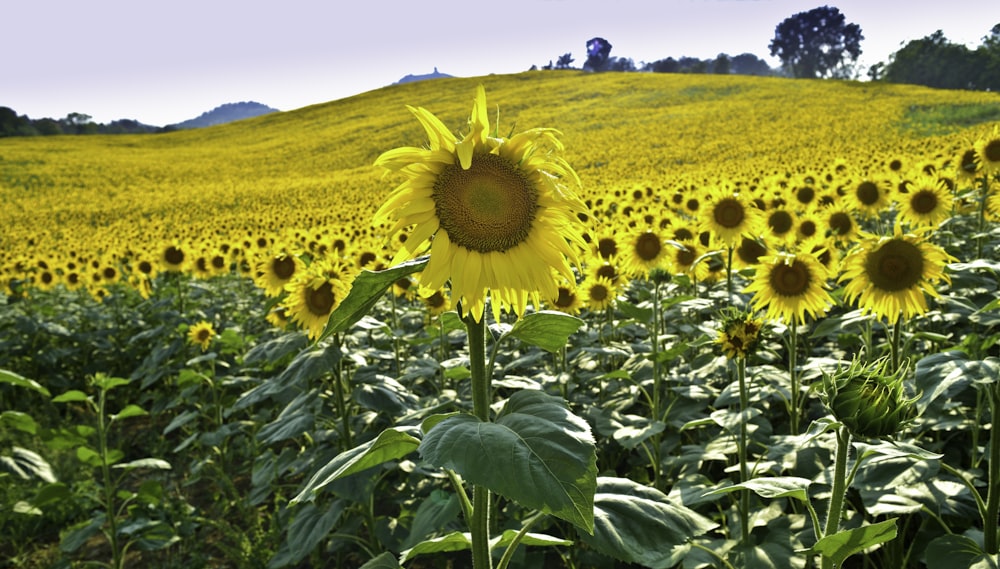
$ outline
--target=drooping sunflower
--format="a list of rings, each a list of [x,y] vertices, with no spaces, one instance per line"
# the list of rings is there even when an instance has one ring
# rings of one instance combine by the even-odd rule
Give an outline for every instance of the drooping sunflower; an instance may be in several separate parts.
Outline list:
[[[907,185],[907,193],[898,193],[894,197],[899,209],[900,220],[912,226],[923,226],[936,227],[951,215],[954,198],[944,180],[936,176],[923,175]]]
[[[788,324],[803,324],[807,314],[815,318],[824,315],[833,302],[827,290],[828,271],[812,254],[800,251],[796,254],[781,253],[761,258],[752,281],[744,288],[745,292],[754,293],[751,302],[755,310],[766,310],[767,317],[771,319],[781,319]]]
[[[309,337],[312,341],[320,336],[331,314],[347,295],[349,286],[326,267],[326,262],[314,261],[307,269],[300,272],[284,287],[288,294],[282,304],[287,310],[287,317],[308,332]]]
[[[212,341],[216,335],[216,331],[210,322],[203,320],[191,325],[188,331],[188,342],[192,345],[199,346],[203,352],[207,350]]]
[[[708,202],[699,212],[700,222],[699,226],[703,231],[707,230],[722,244],[732,247],[738,245],[742,236],[754,237],[759,235],[764,229],[764,219],[760,210],[753,206],[749,201],[745,193],[734,192],[730,190],[719,189],[708,193]]]
[[[838,281],[845,282],[845,299],[851,303],[856,302],[864,313],[873,313],[887,321],[890,325],[895,324],[899,317],[910,318],[928,311],[926,296],[939,296],[935,288],[937,283],[951,281],[944,271],[945,264],[955,260],[938,246],[924,239],[930,228],[919,228],[904,234],[897,222],[892,236],[881,237],[868,235],[846,255],[842,263],[844,272]]]
[[[480,85],[473,104],[468,133],[460,140],[433,114],[422,108],[408,107],[424,127],[429,139],[429,148],[403,147],[384,152],[375,162],[376,166],[402,173],[406,178],[375,213],[375,225],[395,219],[389,234],[411,225],[413,229],[393,260],[393,264],[416,256],[430,248],[430,259],[420,278],[422,288],[436,290],[450,281],[452,297],[477,320],[481,320],[489,294],[495,318],[503,309],[522,314],[529,300],[555,296],[557,287],[551,269],[567,279],[573,278],[570,262],[576,263],[577,252],[587,247],[581,236],[583,224],[578,215],[588,210],[569,185],[580,187],[579,179],[570,165],[557,153],[562,149],[558,130],[537,127],[505,138],[490,132],[485,89]]]

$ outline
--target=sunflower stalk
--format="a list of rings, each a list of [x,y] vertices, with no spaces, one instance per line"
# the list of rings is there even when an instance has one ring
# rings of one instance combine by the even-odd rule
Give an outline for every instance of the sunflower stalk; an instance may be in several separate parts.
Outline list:
[[[469,348],[473,410],[474,415],[484,422],[490,422],[490,402],[492,398],[491,379],[485,353],[485,319],[476,320],[472,314],[466,314],[463,319],[467,329]],[[483,486],[473,485],[473,496],[472,515],[469,524],[472,540],[473,569],[492,569],[492,561],[489,542],[491,492]]]
[[[797,359],[798,343],[797,324],[793,321],[789,327],[789,363],[790,385],[790,434],[796,437],[799,433],[799,380],[797,372]]]
[[[747,448],[747,412],[749,408],[749,396],[746,381],[746,359],[740,356],[736,363],[739,390],[740,412],[740,421],[738,445],[738,457],[740,465],[740,482],[745,484],[750,478]],[[749,545],[750,531],[749,521],[750,501],[750,490],[744,487],[740,492],[741,544]]]
[[[987,554],[994,555],[998,553],[998,516],[1000,516],[1000,430],[997,419],[1000,408],[1000,381],[988,385],[989,393],[990,423],[990,451],[988,469],[988,485],[986,505],[986,515],[984,520],[984,547]]]
[[[834,470],[833,485],[831,493],[828,511],[823,537],[827,537],[837,533],[842,515],[845,495],[847,487],[847,456],[850,450],[851,434],[846,426],[841,426],[836,430],[837,442]],[[836,569],[832,558],[823,555],[822,562],[822,569]]]

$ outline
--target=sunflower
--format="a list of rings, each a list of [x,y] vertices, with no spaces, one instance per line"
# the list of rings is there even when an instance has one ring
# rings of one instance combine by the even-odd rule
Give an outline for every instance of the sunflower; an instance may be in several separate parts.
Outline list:
[[[255,284],[262,289],[267,296],[272,297],[278,296],[283,292],[284,288],[294,277],[298,273],[304,269],[304,263],[296,256],[283,253],[269,256],[260,261],[256,265],[253,279]]]
[[[736,268],[743,268],[751,266],[759,262],[760,257],[766,255],[768,250],[766,246],[760,239],[750,238],[744,236],[741,241],[739,246],[735,248],[734,264]]]
[[[760,234],[764,228],[762,213],[747,200],[747,195],[727,190],[717,190],[709,193],[708,203],[704,206],[700,213],[701,222],[700,229],[709,231],[723,244],[730,247],[734,246],[740,242],[741,237],[746,236],[753,237]]]
[[[563,148],[555,129],[535,128],[505,138],[489,133],[485,88],[479,87],[473,104],[469,132],[459,141],[435,115],[422,108],[408,107],[423,126],[429,138],[429,148],[402,147],[385,152],[375,161],[376,166],[402,173],[406,178],[375,213],[375,225],[395,219],[389,234],[413,225],[410,235],[393,260],[393,264],[425,252],[430,242],[430,259],[420,278],[422,287],[436,291],[450,281],[452,295],[478,322],[482,317],[489,294],[495,319],[503,309],[522,314],[529,300],[557,295],[557,286],[552,269],[568,280],[574,277],[569,262],[576,262],[578,251],[587,247],[581,236],[583,224],[577,214],[587,213],[587,207],[566,184],[581,185],[572,167],[556,153]]]
[[[578,292],[583,295],[583,301],[590,310],[597,311],[607,309],[613,302],[617,296],[618,292],[616,288],[608,279],[601,277],[591,277],[586,279],[579,285]]]
[[[823,211],[822,216],[826,230],[826,236],[839,241],[853,241],[857,234],[859,229],[858,224],[854,216],[848,208],[844,205],[836,205]]]
[[[307,331],[310,339],[314,340],[320,336],[330,315],[347,295],[349,287],[330,270],[325,262],[315,260],[307,269],[298,273],[285,287],[288,295],[283,302],[288,318]]]
[[[662,267],[667,260],[670,247],[656,231],[651,228],[640,228],[631,231],[623,240],[624,249],[621,253],[623,271],[635,278],[645,278],[652,269]]]
[[[1000,125],[995,125],[992,130],[991,134],[985,135],[977,140],[975,144],[975,150],[981,170],[987,174],[1000,173]]]
[[[449,295],[445,288],[440,288],[429,295],[421,298],[430,316],[437,316],[449,310],[451,306]]]
[[[765,235],[767,241],[777,246],[784,244],[793,240],[795,236],[796,218],[795,214],[791,210],[781,207],[766,212],[766,223],[768,230]]]
[[[173,272],[183,272],[186,268],[186,254],[184,246],[172,242],[164,245],[160,250],[160,259],[161,265],[166,271]]]
[[[896,194],[895,199],[899,208],[899,219],[911,226],[925,226],[936,227],[951,215],[954,198],[944,180],[936,176],[924,175],[907,185],[907,192]]]
[[[766,316],[771,319],[781,319],[787,323],[804,323],[806,314],[815,318],[824,315],[833,301],[827,290],[828,272],[814,255],[800,251],[795,255],[783,253],[761,258],[761,262],[758,266],[752,281],[744,290],[753,294],[751,302],[756,310],[766,309]]]
[[[908,318],[927,312],[926,295],[939,296],[934,287],[939,282],[951,282],[944,272],[944,265],[955,260],[939,247],[925,240],[924,235],[931,229],[927,228],[915,229],[913,233],[902,233],[901,226],[897,223],[892,237],[881,237],[869,235],[848,253],[843,262],[844,271],[839,280],[845,283],[845,299],[851,303],[857,302],[862,311],[884,317],[891,326],[901,316]]]
[[[556,297],[549,299],[549,305],[554,309],[572,315],[578,314],[583,304],[583,300],[581,297],[576,283],[566,281],[562,281],[558,286],[558,294]]]
[[[723,321],[723,327],[715,342],[720,345],[728,359],[746,358],[755,352],[759,343],[763,322],[749,314],[729,314]]]
[[[188,342],[192,345],[199,346],[203,352],[207,350],[212,341],[216,335],[214,328],[210,322],[202,320],[190,327],[188,331]]]
[[[849,186],[845,197],[854,210],[867,217],[876,216],[887,208],[890,203],[891,186],[887,180],[871,178],[864,178]]]

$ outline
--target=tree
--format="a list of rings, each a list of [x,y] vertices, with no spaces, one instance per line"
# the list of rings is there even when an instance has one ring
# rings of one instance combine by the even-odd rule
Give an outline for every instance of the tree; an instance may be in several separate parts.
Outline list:
[[[767,62],[753,54],[749,53],[742,53],[731,58],[730,65],[732,73],[742,75],[757,75],[762,76],[771,75],[772,71]]]
[[[555,69],[570,69],[574,59],[570,53],[566,53],[559,57],[555,65]]]
[[[983,88],[983,73],[988,66],[986,50],[973,52],[964,45],[953,43],[946,38],[940,29],[934,33],[919,40],[912,40],[892,55],[882,74],[882,79],[888,82],[915,84],[937,88],[954,89],[972,89]]]
[[[861,28],[857,24],[847,23],[843,14],[835,7],[824,6],[805,12],[798,13],[786,19],[776,27],[775,34],[769,45],[770,54],[779,58],[783,66],[793,77],[804,78],[844,77],[850,74],[852,68],[849,64],[855,63],[861,53],[860,42],[864,39]]]
[[[587,41],[586,46],[588,56],[583,68],[594,71],[600,71],[604,70],[607,63],[612,46],[605,38],[596,37]]]
[[[712,67],[712,73],[717,74],[731,74],[731,60],[728,55],[724,53],[720,53],[713,62]]]

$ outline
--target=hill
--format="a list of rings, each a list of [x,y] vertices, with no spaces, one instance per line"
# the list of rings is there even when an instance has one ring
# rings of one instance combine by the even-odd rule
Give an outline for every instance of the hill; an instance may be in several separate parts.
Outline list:
[[[168,130],[178,130],[209,127],[277,112],[278,110],[257,102],[251,101],[247,102],[231,103],[224,104],[202,114],[198,117],[165,127]]]

